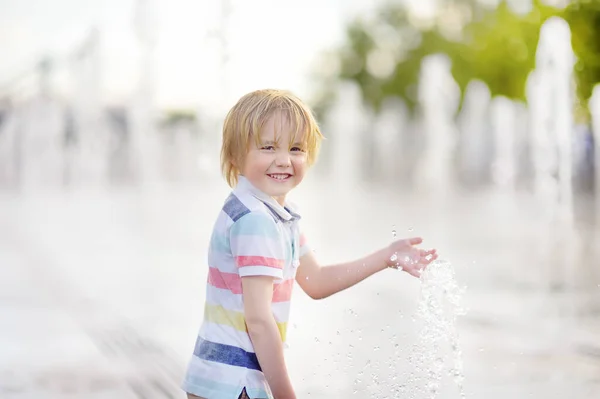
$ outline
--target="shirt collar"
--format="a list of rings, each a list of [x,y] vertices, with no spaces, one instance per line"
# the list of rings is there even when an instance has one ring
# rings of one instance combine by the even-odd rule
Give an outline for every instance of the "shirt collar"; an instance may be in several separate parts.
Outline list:
[[[248,192],[256,198],[265,204],[265,205],[273,215],[281,221],[292,221],[299,220],[301,217],[287,201],[285,203],[283,207],[272,197],[266,194],[257,188],[243,175],[238,175],[238,182],[234,190]]]

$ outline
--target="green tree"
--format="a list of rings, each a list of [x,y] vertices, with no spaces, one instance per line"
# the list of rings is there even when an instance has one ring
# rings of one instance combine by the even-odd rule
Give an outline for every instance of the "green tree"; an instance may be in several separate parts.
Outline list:
[[[535,65],[535,55],[541,26],[550,17],[559,16],[565,19],[571,27],[573,48],[577,59],[575,74],[577,85],[578,104],[581,109],[585,109],[593,87],[600,79],[600,0],[575,0],[564,9],[547,6],[540,0],[534,0],[530,11],[524,14],[517,13],[503,0],[495,10],[482,7],[476,0],[447,0],[435,21],[417,21],[407,11],[403,5],[392,3],[382,6],[372,19],[358,18],[347,26],[345,44],[335,52],[340,68],[335,80],[327,82],[331,86],[337,79],[355,81],[360,88],[365,103],[377,111],[384,98],[394,95],[403,98],[411,110],[415,108],[418,79],[422,60],[429,54],[446,53],[452,62],[452,73],[463,93],[470,80],[479,79],[486,83],[494,96],[501,95],[514,99],[525,100],[526,79]],[[333,90],[325,88],[317,107],[321,112],[331,101]],[[385,68],[391,57],[393,64],[392,68]],[[379,62],[384,68],[375,68]]]

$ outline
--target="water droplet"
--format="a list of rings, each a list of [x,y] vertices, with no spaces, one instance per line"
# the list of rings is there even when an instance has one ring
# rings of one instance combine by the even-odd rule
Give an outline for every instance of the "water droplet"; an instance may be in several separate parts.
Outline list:
[[[308,276],[304,279],[309,280],[309,277]]]
[[[376,346],[372,349],[375,351],[379,351],[380,349],[380,347],[378,346]]]
[[[412,232],[413,230],[412,226],[411,228],[410,226],[408,229],[409,232]]]
[[[453,379],[459,390],[461,399],[465,397],[463,386],[464,377],[462,373],[462,355],[458,345],[455,323],[456,317],[459,313],[459,302],[461,291],[454,279],[454,272],[449,263],[438,261],[425,268],[421,277],[421,293],[417,311],[412,319],[420,328],[418,334],[419,340],[407,357],[412,367],[405,386],[399,387],[403,394],[407,391],[423,393],[434,398],[439,392],[442,377],[447,371],[452,370],[449,374]],[[446,352],[440,343],[447,343],[451,352]],[[445,358],[451,355],[452,366],[446,364]]]
[[[396,228],[395,230],[395,225],[393,225],[392,228],[392,238],[395,239],[397,235]]]

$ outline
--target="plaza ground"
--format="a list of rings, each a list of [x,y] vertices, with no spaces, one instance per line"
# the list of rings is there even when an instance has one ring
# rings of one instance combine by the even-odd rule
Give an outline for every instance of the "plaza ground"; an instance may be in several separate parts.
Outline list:
[[[178,388],[201,321],[204,295],[206,246],[213,220],[228,190],[221,181],[206,180],[196,186],[165,185],[142,188],[35,190],[24,193],[0,191],[0,398],[184,398]],[[296,201],[303,207],[303,226],[313,249],[323,263],[353,259],[390,242],[392,228],[401,236],[424,236],[426,247],[433,246],[455,267],[458,284],[466,287],[463,304],[468,312],[457,321],[464,368],[464,387],[468,398],[565,398],[588,399],[600,397],[600,273],[598,228],[585,223],[578,230],[573,260],[568,268],[547,264],[539,259],[540,244],[549,234],[535,215],[536,204],[527,195],[509,197],[490,192],[451,194],[430,198],[387,188],[344,187],[318,180],[297,192]],[[347,291],[321,301],[312,301],[296,286],[286,352],[289,370],[300,398],[393,398],[396,387],[406,381],[414,363],[412,350],[420,332],[413,318],[419,298],[419,280],[390,269]],[[443,379],[439,398],[459,398],[457,388],[449,377]],[[426,397],[414,392],[415,399]]]

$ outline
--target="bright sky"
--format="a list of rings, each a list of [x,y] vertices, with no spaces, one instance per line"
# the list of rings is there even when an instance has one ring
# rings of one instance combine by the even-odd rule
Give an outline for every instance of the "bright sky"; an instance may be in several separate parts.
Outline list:
[[[378,0],[230,0],[232,6],[228,34],[231,58],[227,72],[228,92],[226,102],[254,89],[268,87],[288,88],[303,96],[308,95],[311,89],[308,74],[320,52],[341,42],[345,21],[372,8]],[[0,0],[0,48],[2,52],[0,66],[0,86],[33,66],[42,54],[60,56],[70,53],[84,39],[91,26],[99,27],[101,34],[103,95],[106,101],[118,102],[126,99],[134,89],[139,69],[139,46],[133,22],[136,0]],[[223,92],[219,77],[221,71],[217,41],[209,33],[219,28],[220,0],[155,0],[158,18],[155,73],[157,85],[157,102],[160,107],[195,107],[215,102],[219,93]]]

